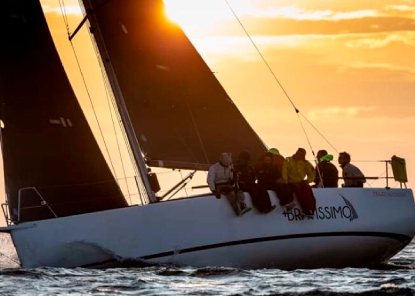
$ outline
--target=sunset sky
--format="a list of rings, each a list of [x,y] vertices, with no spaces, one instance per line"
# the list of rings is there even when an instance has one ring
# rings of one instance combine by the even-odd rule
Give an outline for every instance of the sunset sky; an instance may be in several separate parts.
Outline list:
[[[357,164],[367,176],[379,176],[385,173],[384,164],[357,161],[390,159],[393,154],[406,158],[411,188],[415,182],[415,0],[228,0],[288,93],[302,113],[324,134],[338,151],[348,151]],[[225,0],[166,0],[168,18],[182,26],[188,36],[249,122],[269,147],[277,147],[283,155],[290,156],[299,147],[305,147],[311,160],[311,151],[294,111],[226,4]],[[57,0],[42,0],[42,4],[52,33],[65,67],[92,127],[97,131],[89,103],[66,31]],[[115,138],[108,114],[108,108],[95,54],[90,44],[87,32],[84,27],[75,38],[73,44],[80,61],[100,119],[103,123],[106,140],[115,150]],[[77,0],[65,0],[66,10],[71,32],[83,18]],[[305,123],[314,150],[326,149],[337,158],[338,154]],[[176,172],[159,176],[166,179],[179,177]],[[122,176],[119,160],[114,159],[117,173]],[[384,186],[384,181],[376,181],[370,186]]]

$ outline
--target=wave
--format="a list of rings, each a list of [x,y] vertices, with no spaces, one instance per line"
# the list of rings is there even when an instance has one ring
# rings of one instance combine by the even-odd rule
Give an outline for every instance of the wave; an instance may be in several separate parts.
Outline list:
[[[322,290],[318,289],[306,292],[300,293],[287,293],[265,294],[271,296],[415,296],[415,290],[410,288],[405,288],[391,287],[387,288],[376,289],[360,292],[341,292]]]

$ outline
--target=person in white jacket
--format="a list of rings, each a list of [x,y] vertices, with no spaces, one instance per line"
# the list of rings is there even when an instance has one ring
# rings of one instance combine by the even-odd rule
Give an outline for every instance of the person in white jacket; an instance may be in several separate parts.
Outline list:
[[[251,210],[251,208],[246,206],[244,199],[244,195],[242,191],[234,185],[237,183],[235,181],[236,173],[234,173],[233,168],[231,155],[228,153],[222,153],[219,158],[219,162],[212,165],[209,169],[207,180],[210,190],[214,193],[217,198],[220,198],[222,194],[226,196],[232,207],[237,215],[241,216]]]
[[[351,157],[349,153],[345,152],[340,152],[339,155],[338,161],[342,170],[342,174],[344,181],[344,185],[343,183],[342,187],[364,187],[364,183],[366,182],[366,179],[364,175],[359,168],[354,165],[350,163],[351,159]]]

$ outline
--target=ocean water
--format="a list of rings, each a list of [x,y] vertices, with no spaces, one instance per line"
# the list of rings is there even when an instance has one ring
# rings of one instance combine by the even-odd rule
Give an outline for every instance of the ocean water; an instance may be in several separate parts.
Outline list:
[[[247,270],[228,268],[204,268],[157,266],[137,268],[88,269],[78,268],[72,269],[54,268],[20,269],[16,263],[17,257],[8,237],[3,235],[0,238],[0,295],[180,295],[302,295],[306,296],[323,295],[329,296],[362,295],[366,296],[379,295],[415,295],[415,242],[411,244],[386,264],[372,269],[356,269],[352,268],[284,271],[276,269]]]

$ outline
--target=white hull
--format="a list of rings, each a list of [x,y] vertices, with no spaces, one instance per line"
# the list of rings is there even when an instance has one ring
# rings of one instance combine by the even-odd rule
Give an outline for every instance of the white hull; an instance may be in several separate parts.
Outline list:
[[[313,219],[300,217],[298,208],[288,212],[280,207],[268,214],[261,214],[254,210],[241,217],[236,217],[225,198],[219,200],[212,196],[206,196],[153,204],[141,207],[133,207],[21,224],[1,231],[10,231],[23,267],[28,268],[43,266],[65,267],[86,266],[92,267],[107,262],[126,259],[142,259],[157,263],[197,266],[221,266],[255,268],[274,267],[284,269],[361,266],[384,262],[403,248],[415,235],[415,209],[412,191],[404,189],[382,189],[335,188],[331,189],[315,189],[318,210]],[[272,203],[277,204],[276,196],[271,192]],[[252,203],[247,195],[247,204]]]

